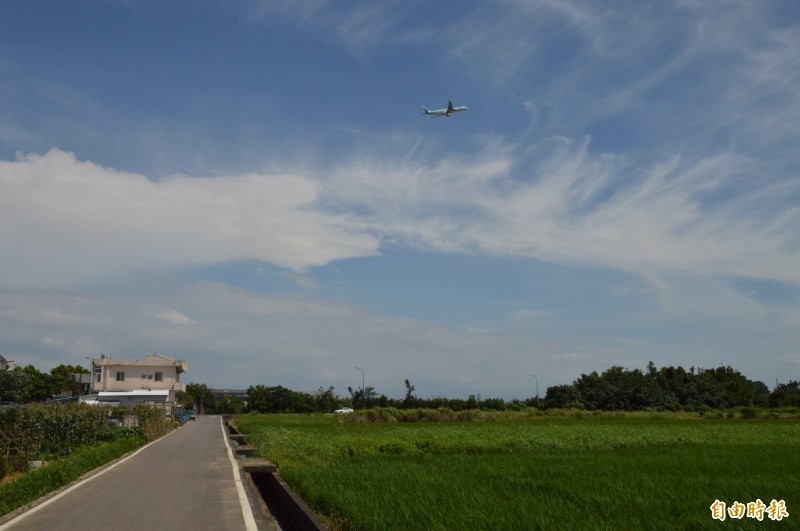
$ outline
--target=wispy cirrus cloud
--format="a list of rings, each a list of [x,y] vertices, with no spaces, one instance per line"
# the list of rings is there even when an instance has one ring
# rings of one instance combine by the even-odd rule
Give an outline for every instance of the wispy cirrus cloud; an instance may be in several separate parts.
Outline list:
[[[577,142],[557,138],[549,155],[527,159],[524,150],[499,144],[473,157],[442,159],[430,165],[360,161],[354,165],[339,168],[336,178],[323,194],[324,200],[334,196],[342,206],[359,211],[387,241],[445,252],[486,252],[503,256],[522,256],[550,261],[611,267],[647,276],[662,274],[744,276],[800,284],[797,247],[800,210],[785,198],[800,195],[800,183],[787,179],[745,184],[759,169],[758,163],[734,153],[724,152],[694,160],[672,157],[650,167],[637,167],[624,158],[589,152],[589,141]]]
[[[278,25],[293,24],[299,31],[317,32],[319,36],[342,43],[355,54],[365,54],[374,48],[402,44],[412,44],[422,40],[427,41],[436,35],[435,23],[426,23],[430,12],[423,3],[410,1],[352,2],[345,4],[323,0],[286,1],[263,0],[256,2],[241,3],[240,9],[246,19],[253,23],[268,25]],[[418,21],[409,27],[408,21]]]

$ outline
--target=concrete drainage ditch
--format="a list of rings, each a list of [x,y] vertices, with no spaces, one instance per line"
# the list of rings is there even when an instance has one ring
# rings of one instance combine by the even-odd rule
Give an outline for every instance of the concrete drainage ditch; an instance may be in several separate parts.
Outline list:
[[[254,452],[256,448],[247,444],[246,436],[238,432],[237,428],[230,422],[231,418],[227,416],[224,420],[234,450],[239,458],[240,470],[245,478],[249,478],[251,484],[260,495],[266,508],[280,529],[286,531],[329,531],[328,527],[322,521],[292,489],[279,476],[276,465],[266,460],[250,457]]]

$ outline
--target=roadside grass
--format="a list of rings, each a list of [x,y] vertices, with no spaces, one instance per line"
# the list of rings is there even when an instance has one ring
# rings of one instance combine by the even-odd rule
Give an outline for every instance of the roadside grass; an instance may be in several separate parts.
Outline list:
[[[282,477],[336,529],[620,529],[710,529],[723,523],[712,519],[709,506],[717,499],[727,503],[784,500],[790,516],[800,504],[800,426],[796,420],[735,420],[642,415],[632,416],[599,415],[580,418],[543,418],[522,414],[484,422],[364,424],[325,416],[238,416],[239,428],[258,449],[258,454],[278,464]],[[737,527],[754,528],[772,523],[765,514],[763,523],[749,517],[734,522]]]
[[[34,501],[40,497],[56,490],[76,480],[86,473],[140,447],[147,442],[145,436],[137,435],[91,446],[80,447],[68,456],[48,463],[43,467],[29,472],[0,486],[0,516],[4,515]]]

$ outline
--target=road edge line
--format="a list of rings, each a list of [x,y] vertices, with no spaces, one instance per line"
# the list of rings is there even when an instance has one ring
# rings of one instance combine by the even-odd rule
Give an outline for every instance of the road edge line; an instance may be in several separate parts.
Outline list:
[[[257,526],[255,520],[241,477],[238,464],[234,459],[232,449],[225,431],[224,418],[220,416],[220,425],[224,441],[232,467],[234,480],[245,524],[246,531],[257,531]]]
[[[167,434],[155,440],[148,443],[130,454],[107,466],[98,472],[76,482],[45,501],[32,507],[8,521],[0,525],[0,531],[2,531],[8,528],[34,513],[59,499],[70,492],[84,485],[94,479],[101,476],[119,465],[132,458],[145,449],[178,431],[178,429],[173,429]]]

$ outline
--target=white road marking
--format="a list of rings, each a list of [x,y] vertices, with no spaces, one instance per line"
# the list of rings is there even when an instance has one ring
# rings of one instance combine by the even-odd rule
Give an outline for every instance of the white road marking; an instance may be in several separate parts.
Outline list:
[[[230,443],[228,441],[228,435],[226,432],[223,418],[220,416],[221,427],[224,440],[228,451],[228,455],[232,466],[234,479],[247,531],[257,531],[257,527],[255,521],[241,478],[239,471],[239,467],[234,457]]]
[[[0,526],[0,531],[4,530],[19,522],[25,518],[35,513],[74,490],[86,484],[92,480],[103,475],[114,468],[132,458],[151,445],[156,443],[164,439],[179,430],[172,430],[170,433],[143,446],[131,454],[99,472],[73,485],[56,495],[42,503],[28,510],[11,520]]]

